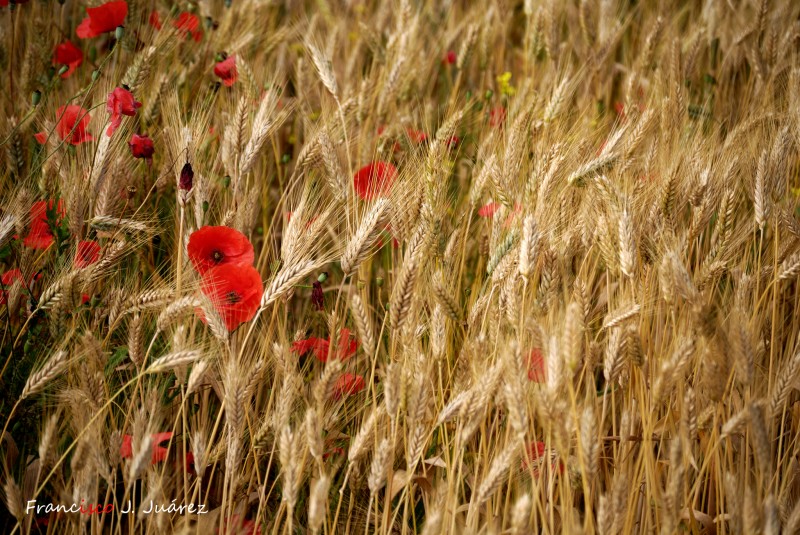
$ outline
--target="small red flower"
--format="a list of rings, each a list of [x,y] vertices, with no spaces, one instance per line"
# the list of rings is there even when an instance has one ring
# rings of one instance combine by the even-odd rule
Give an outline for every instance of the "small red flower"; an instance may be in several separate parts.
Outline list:
[[[448,64],[452,65],[456,63],[457,59],[457,55],[455,51],[453,50],[448,50],[444,58],[444,61]]]
[[[217,535],[261,535],[262,533],[260,525],[251,520],[245,519],[237,514],[234,514],[226,520],[221,532],[218,527],[216,531]]]
[[[502,205],[497,202],[492,202],[480,207],[477,214],[481,217],[488,218],[492,218]]]
[[[530,443],[527,448],[527,453],[528,459],[522,458],[521,465],[523,470],[531,469],[534,476],[539,477],[541,468],[547,464],[547,448],[544,442],[539,441],[535,441]],[[550,465],[550,470],[557,471],[561,475],[564,471],[564,464],[560,461],[551,460]],[[529,458],[530,464],[528,462]]]
[[[199,42],[202,38],[203,33],[200,29],[200,19],[196,15],[183,11],[173,23],[173,26],[178,29],[180,34],[185,38],[189,35],[193,38],[195,42]]]
[[[74,262],[75,266],[80,268],[84,268],[98,261],[100,256],[100,246],[96,241],[86,240],[79,242]]]
[[[151,464],[156,464],[165,460],[167,456],[168,449],[160,444],[165,441],[170,440],[173,436],[173,432],[162,432],[162,433],[151,434],[153,445],[151,459]],[[122,444],[120,448],[120,454],[123,459],[133,457],[132,444],[133,436],[128,434],[123,436]]]
[[[46,132],[42,131],[34,134],[34,137],[36,140],[40,145],[44,145],[45,144],[47,140],[47,136]]]
[[[254,261],[254,250],[253,246],[246,236],[237,230],[226,226],[204,226],[190,235],[187,248],[189,257],[195,268],[202,275],[207,271],[219,265],[234,264],[252,265]]]
[[[495,106],[490,112],[490,126],[497,128],[502,126],[505,121],[506,117],[506,108],[502,106]]]
[[[152,161],[152,157],[154,153],[154,145],[152,140],[146,135],[133,134],[129,143],[128,144],[132,155],[136,158],[146,159],[150,164]]]
[[[157,30],[161,30],[162,26],[158,12],[154,10],[149,16],[148,22],[151,26]]]
[[[101,5],[95,8],[86,8],[87,16],[76,29],[76,35],[82,39],[96,37],[104,33],[114,31],[118,26],[122,26],[127,15],[128,9],[128,3],[124,0],[115,0]]]
[[[291,349],[292,352],[302,355],[312,351],[317,359],[322,362],[327,362],[330,348],[330,340],[311,337],[310,338],[293,342]],[[344,328],[340,330],[337,355],[332,358],[347,359],[356,353],[358,344],[356,339],[352,336],[349,329]]]
[[[121,125],[122,115],[130,116],[134,116],[138,108],[142,106],[141,102],[137,102],[131,92],[121,87],[117,87],[108,95],[107,106],[107,111],[111,116],[111,122],[105,134],[110,137],[117,128]]]
[[[83,52],[74,44],[68,40],[57,45],[55,49],[53,60],[52,59],[53,65],[66,65],[69,67],[67,71],[61,74],[61,78],[66,78],[70,76],[83,61]]]
[[[6,304],[8,297],[8,290],[15,281],[24,279],[19,269],[13,269],[8,271],[7,271],[0,276],[0,282],[2,283],[2,287],[0,290],[0,305]]]
[[[546,371],[545,367],[544,356],[540,348],[535,348],[527,356],[528,379],[533,382],[542,383],[546,381]]]
[[[70,105],[58,107],[57,113],[58,121],[56,125],[56,132],[61,140],[65,142],[76,146],[83,143],[95,139],[86,130],[90,120],[90,116],[88,111],[77,105]]]
[[[428,137],[424,132],[410,128],[406,132],[409,137],[410,141],[418,145],[423,143],[427,141]]]
[[[234,331],[239,325],[252,319],[260,305],[261,298],[263,293],[263,286],[259,272],[251,265],[226,263],[212,268],[204,273],[201,283],[201,291],[210,298],[229,331]]]
[[[339,377],[334,385],[332,395],[333,399],[338,400],[344,397],[355,394],[365,389],[365,382],[363,376],[346,373]]]
[[[40,201],[34,202],[30,210],[30,229],[28,234],[23,240],[24,245],[34,249],[45,249],[51,245],[54,240],[54,238],[48,223],[47,211],[53,209],[55,200],[51,199],[48,201]],[[57,225],[65,215],[63,201],[59,200],[56,206]]]
[[[391,188],[394,181],[398,177],[398,172],[393,164],[381,161],[375,161],[363,167],[357,171],[354,177],[354,186],[357,194],[361,199],[369,200],[375,197],[387,194]]]
[[[232,86],[238,80],[238,74],[236,66],[235,56],[233,55],[217,63],[216,64],[213,70],[215,75],[221,79],[223,84],[228,87]]]
[[[460,142],[460,138],[457,136],[453,135],[448,139],[447,144],[449,149],[453,149],[453,148],[457,147]]]

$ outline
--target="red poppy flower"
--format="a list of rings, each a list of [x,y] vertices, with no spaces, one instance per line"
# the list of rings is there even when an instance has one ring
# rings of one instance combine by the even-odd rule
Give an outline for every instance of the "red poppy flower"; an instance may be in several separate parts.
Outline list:
[[[98,261],[100,256],[100,246],[96,241],[86,240],[79,242],[74,262],[75,266],[80,268],[84,268]]]
[[[491,202],[479,208],[478,213],[479,217],[492,218],[502,205],[497,202]]]
[[[449,149],[452,149],[456,147],[460,142],[460,138],[457,136],[453,135],[448,139],[447,144]]]
[[[381,161],[375,161],[363,167],[357,171],[354,177],[354,185],[357,195],[363,199],[368,200],[372,199],[377,196],[381,196],[389,192],[394,181],[398,177],[398,172],[393,164]]]
[[[546,381],[546,374],[544,356],[540,348],[535,348],[527,355],[528,379],[533,382],[542,383]]]
[[[312,351],[317,359],[322,362],[327,362],[330,348],[330,340],[322,339],[314,337],[293,342],[291,349],[292,352],[302,355]],[[338,344],[338,353],[332,358],[338,358],[342,360],[346,360],[357,352],[358,341],[352,336],[349,329],[344,328],[340,330]]]
[[[346,373],[338,378],[333,388],[332,396],[334,400],[338,400],[345,396],[353,395],[365,389],[365,382],[363,376]]]
[[[325,452],[322,457],[324,461],[328,459],[330,457],[335,455],[336,456],[344,455],[344,449],[341,447],[335,447]]]
[[[40,201],[34,202],[30,210],[30,229],[28,234],[23,240],[24,245],[34,249],[45,249],[51,245],[54,240],[54,238],[48,223],[47,211],[53,209],[54,203],[54,199],[47,201]],[[57,225],[65,214],[63,201],[59,200],[56,206]]]
[[[91,118],[88,111],[77,105],[70,105],[58,107],[57,114],[58,120],[55,130],[61,140],[65,142],[76,146],[83,143],[95,139],[86,130]]]
[[[0,276],[0,282],[2,282],[2,289],[0,289],[0,305],[6,304],[8,297],[8,290],[15,281],[19,280],[23,280],[22,274],[19,269],[14,269],[7,271]]]
[[[428,136],[424,132],[410,128],[405,131],[409,137],[410,141],[416,144],[421,144],[428,140]]]
[[[233,55],[220,62],[217,62],[213,70],[215,75],[221,79],[223,84],[228,87],[232,86],[237,81],[238,75],[235,59]]]
[[[189,257],[195,268],[201,275],[210,269],[220,265],[233,264],[241,264],[252,265],[254,261],[254,250],[253,246],[246,236],[237,230],[226,226],[204,226],[190,235],[187,248]]]
[[[259,307],[263,291],[263,286],[259,272],[252,266],[245,264],[236,264],[226,263],[212,268],[206,271],[201,282],[201,291],[212,300],[217,311],[227,326],[228,331],[233,331],[241,324],[251,320]]]
[[[134,116],[138,108],[142,106],[141,102],[137,102],[131,92],[121,87],[117,87],[108,95],[107,106],[107,111],[111,116],[111,122],[105,134],[110,137],[117,128],[121,125],[122,115],[130,116]]]
[[[42,131],[34,134],[34,137],[36,140],[40,145],[44,145],[45,144],[47,140],[47,136],[46,132]]]
[[[218,527],[216,531],[217,535],[261,535],[262,533],[260,525],[251,520],[245,519],[237,514],[233,514],[226,521],[221,531]]]
[[[490,112],[490,125],[496,128],[502,126],[506,118],[506,108],[502,106],[495,106]]]
[[[451,65],[456,63],[457,59],[456,51],[452,50],[448,50],[444,58],[444,60],[446,63]]]
[[[152,140],[146,135],[133,134],[129,143],[128,144],[133,157],[145,159],[150,163],[152,161],[152,157],[154,153],[154,145]]]
[[[526,448],[528,458],[522,458],[521,465],[523,470],[531,469],[534,476],[539,476],[541,467],[546,466],[547,456],[547,449],[545,443],[540,441],[534,441]],[[564,472],[564,465],[559,459],[557,462],[551,459],[550,466],[551,470],[556,471],[560,474]],[[527,462],[530,458],[530,464]]]
[[[167,448],[159,444],[170,439],[174,436],[172,432],[162,432],[162,433],[151,434],[153,445],[151,459],[151,464],[155,464],[164,461],[167,456]],[[123,436],[122,444],[120,448],[120,454],[123,459],[133,457],[132,444],[133,436],[128,434],[127,434]]]
[[[96,37],[104,33],[114,31],[118,26],[122,26],[127,15],[128,9],[128,3],[124,0],[115,0],[101,5],[94,8],[86,8],[87,16],[76,29],[76,35],[82,39]]]
[[[61,74],[61,78],[67,78],[74,72],[76,68],[82,64],[83,60],[83,52],[74,44],[68,40],[57,45],[55,49],[53,60],[52,59],[53,65],[66,65],[69,67],[67,71]]]
[[[199,42],[202,38],[203,33],[200,29],[200,19],[196,15],[183,11],[173,23],[174,26],[184,38],[191,35],[195,42]]]
[[[91,299],[90,295],[85,293],[82,293],[81,298],[81,304],[84,305],[88,303]]]
[[[154,10],[151,13],[148,19],[148,23],[153,27],[158,30],[161,30],[162,26],[158,12]]]

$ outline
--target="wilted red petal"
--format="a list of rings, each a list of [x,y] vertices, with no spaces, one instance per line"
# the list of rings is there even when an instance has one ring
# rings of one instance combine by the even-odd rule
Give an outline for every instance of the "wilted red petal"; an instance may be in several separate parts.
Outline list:
[[[227,264],[246,264],[251,265],[254,261],[254,250],[253,246],[247,237],[236,229],[224,226],[204,226],[190,235],[187,248],[189,257],[196,270],[201,274],[216,266]]]
[[[43,131],[34,134],[34,137],[36,140],[40,145],[44,145],[46,143],[47,139],[47,133]]]
[[[375,161],[359,169],[354,176],[354,187],[356,192],[361,199],[369,200],[387,194],[390,190],[394,181],[398,177],[398,172],[394,165],[390,163],[381,161]]]
[[[76,29],[76,35],[80,38],[84,39],[98,36],[104,33],[114,31],[118,26],[122,26],[127,15],[128,7],[126,0],[115,0],[101,5],[94,8],[86,8],[87,16]]]

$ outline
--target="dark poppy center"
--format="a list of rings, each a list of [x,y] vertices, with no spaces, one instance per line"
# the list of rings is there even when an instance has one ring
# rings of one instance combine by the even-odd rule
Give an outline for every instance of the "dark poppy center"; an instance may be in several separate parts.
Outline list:
[[[218,263],[222,261],[223,257],[223,253],[217,250],[214,250],[212,254],[214,261]]]
[[[229,305],[230,304],[234,304],[238,303],[242,299],[240,295],[233,291],[231,291],[226,294],[226,299]]]

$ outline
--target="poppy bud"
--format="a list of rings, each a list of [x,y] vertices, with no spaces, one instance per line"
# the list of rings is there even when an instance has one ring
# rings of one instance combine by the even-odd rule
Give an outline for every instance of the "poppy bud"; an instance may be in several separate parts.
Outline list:
[[[209,207],[209,205],[208,201],[204,201],[203,200],[202,207],[204,213],[208,211]]]
[[[363,289],[365,287],[365,283],[363,281],[359,280],[358,282],[357,280],[357,288],[359,289]]]
[[[230,185],[231,181],[231,177],[227,175],[223,178],[223,184],[225,188],[228,188]]]
[[[69,66],[67,65],[62,65],[57,74],[60,76],[67,72],[68,69],[69,71]]]
[[[324,310],[324,295],[321,283],[317,281],[313,282],[312,299],[312,303],[316,309],[320,311]]]
[[[213,26],[213,19],[210,17],[205,17],[205,25],[207,29],[211,29]]]
[[[230,8],[232,4],[232,0],[225,0],[224,3],[224,4],[226,8]]]
[[[281,159],[281,160],[283,164],[287,164],[290,162],[291,158],[292,157],[288,154],[284,154]]]
[[[37,90],[36,90],[32,92],[31,97],[31,101],[33,106],[37,106],[39,103],[41,99],[41,91]]]
[[[124,34],[124,26],[117,26],[115,30],[115,38],[118,40],[122,39],[122,38]]]
[[[179,185],[180,189],[187,191],[187,192],[191,190],[193,186],[193,179],[194,175],[192,167],[190,163],[186,162],[181,171],[180,176]]]
[[[100,71],[98,70],[94,70],[91,75],[92,81],[96,81],[99,77],[100,75]]]
[[[326,272],[322,272],[318,277],[317,281],[321,283],[327,282],[326,281],[328,277],[328,273]]]
[[[375,282],[378,287],[382,287],[384,282],[384,281],[383,277],[377,277],[375,280]]]
[[[485,99],[489,100],[490,99],[491,99],[493,95],[493,91],[491,90],[487,90],[485,94]]]

